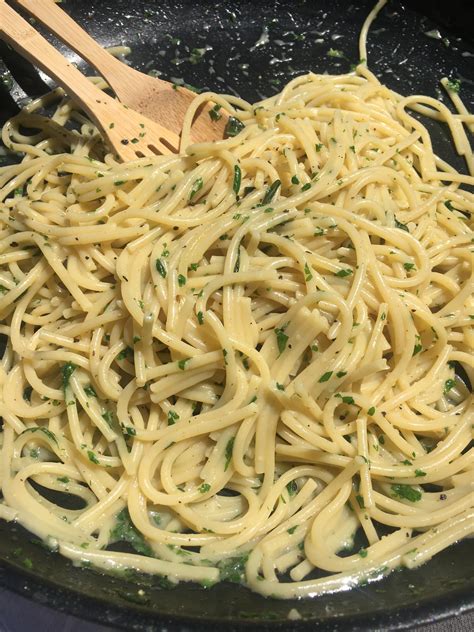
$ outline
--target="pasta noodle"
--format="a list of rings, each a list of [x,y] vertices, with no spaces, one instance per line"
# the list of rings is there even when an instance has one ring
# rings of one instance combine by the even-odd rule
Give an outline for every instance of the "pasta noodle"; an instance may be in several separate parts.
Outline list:
[[[252,106],[238,98],[209,93],[198,96],[187,115],[180,154],[120,164],[109,154],[95,127],[59,89],[33,102],[3,127],[3,143],[24,156],[19,164],[0,168],[0,331],[7,340],[0,371],[2,519],[19,522],[73,561],[116,572],[132,570],[210,585],[220,579],[239,580],[262,595],[286,598],[316,595],[376,579],[400,566],[414,567],[473,531],[473,397],[466,384],[474,381],[473,198],[467,187],[474,184],[472,153],[466,133],[472,123],[458,96],[457,113],[430,97],[399,95],[383,86],[362,62],[355,72],[336,76],[311,74],[294,79],[279,94]],[[227,140],[190,145],[189,130],[195,110],[207,99],[232,115]],[[470,175],[459,173],[434,153],[428,132],[411,109],[447,124],[459,154],[465,156]],[[68,494],[74,505],[57,500]]]

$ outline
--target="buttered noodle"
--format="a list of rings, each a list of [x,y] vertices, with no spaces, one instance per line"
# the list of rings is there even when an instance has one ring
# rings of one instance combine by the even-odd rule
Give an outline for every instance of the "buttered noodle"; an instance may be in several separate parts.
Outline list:
[[[195,107],[210,98],[242,123],[232,122],[236,135],[215,144],[189,145],[189,133],[184,130],[182,154],[118,164],[106,149],[96,129],[59,90],[32,103],[3,128],[3,143],[25,156],[20,164],[0,169],[0,331],[8,340],[0,371],[2,519],[17,521],[72,560],[114,571],[128,569],[211,585],[221,578],[242,579],[253,591],[282,598],[315,595],[379,577],[400,565],[414,567],[473,531],[473,397],[453,369],[458,362],[472,382],[474,377],[473,221],[474,196],[462,187],[474,183],[471,149],[463,125],[473,125],[461,101],[456,114],[434,99],[420,96],[402,97],[382,85],[362,63],[354,73],[337,76],[309,74],[291,81],[281,93],[252,106],[240,99],[207,93],[196,98]],[[447,123],[458,153],[465,156],[471,176],[461,174],[434,154],[429,134],[410,109]],[[44,489],[75,495],[80,509],[67,509]],[[107,547],[120,539],[128,542],[136,552],[109,551]],[[51,118],[41,113],[44,106],[55,108]]]

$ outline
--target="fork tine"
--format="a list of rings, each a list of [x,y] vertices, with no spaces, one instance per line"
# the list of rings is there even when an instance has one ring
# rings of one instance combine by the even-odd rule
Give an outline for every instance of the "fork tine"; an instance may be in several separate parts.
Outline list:
[[[173,132],[152,121],[104,94],[105,98],[96,104],[95,112],[98,123],[102,128],[110,143],[118,155],[124,160],[133,160],[140,156],[152,156],[156,153],[150,147],[154,147],[161,154],[177,153],[179,146],[179,136]]]

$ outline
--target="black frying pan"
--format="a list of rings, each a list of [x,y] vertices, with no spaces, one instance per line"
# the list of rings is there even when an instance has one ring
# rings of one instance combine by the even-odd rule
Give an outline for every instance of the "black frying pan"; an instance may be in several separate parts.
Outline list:
[[[96,574],[92,570],[74,568],[68,561],[47,551],[20,527],[0,522],[0,584],[64,611],[93,620],[131,629],[203,630],[323,630],[403,629],[460,613],[474,607],[474,541],[464,541],[443,552],[421,568],[396,572],[379,582],[347,592],[303,601],[284,602],[260,597],[237,585],[222,583],[207,591],[186,583],[168,591],[161,587],[158,579],[143,579],[142,595],[136,582]],[[103,45],[123,43],[133,46],[130,61],[141,70],[161,72],[163,77],[214,90],[235,93],[251,101],[277,92],[286,81],[306,71],[342,73],[358,60],[357,38],[363,21],[375,1],[313,0],[278,0],[270,3],[253,0],[162,0],[158,1],[130,0],[63,0],[63,7]],[[383,82],[400,92],[439,96],[438,80],[443,76],[462,80],[461,94],[471,112],[474,107],[474,50],[472,38],[473,2],[452,0],[443,3],[412,1],[407,8],[393,0],[378,18],[369,36],[369,66]],[[4,47],[0,48],[0,74],[3,59],[19,83],[0,82],[0,121],[16,111],[15,101],[26,93],[35,97],[46,90],[43,80],[24,62]],[[444,130],[434,124],[429,124],[437,152],[462,170],[463,163],[454,155]],[[287,613],[295,607],[303,619],[290,622]],[[327,56],[330,48],[343,52],[344,57]],[[25,568],[25,560],[31,561],[31,568]],[[208,47],[204,53],[194,51]]]

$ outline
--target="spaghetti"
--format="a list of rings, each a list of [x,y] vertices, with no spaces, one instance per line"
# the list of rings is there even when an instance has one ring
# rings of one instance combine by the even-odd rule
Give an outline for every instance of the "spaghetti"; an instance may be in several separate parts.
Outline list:
[[[117,164],[94,127],[59,90],[30,104],[2,129],[5,146],[25,155],[20,164],[0,168],[0,332],[8,339],[0,370],[2,519],[19,522],[71,560],[114,571],[129,569],[209,585],[221,579],[237,579],[262,595],[289,598],[340,590],[381,576],[402,565],[414,567],[473,531],[473,396],[454,368],[461,365],[472,385],[474,374],[473,222],[474,196],[462,186],[474,184],[472,154],[464,127],[473,121],[461,106],[455,115],[439,101],[423,96],[403,97],[382,86],[362,62],[354,73],[337,76],[308,74],[291,81],[280,94],[252,105],[237,98],[208,93],[198,96],[187,116],[180,154]],[[214,143],[189,145],[189,129],[196,107],[209,99],[231,114],[228,139]],[[429,134],[410,109],[447,123],[472,175],[462,175],[434,154]],[[76,498],[76,510],[52,498],[50,491]],[[122,540],[132,548],[127,551],[109,548]],[[38,112],[46,106],[55,108],[51,118]]]

